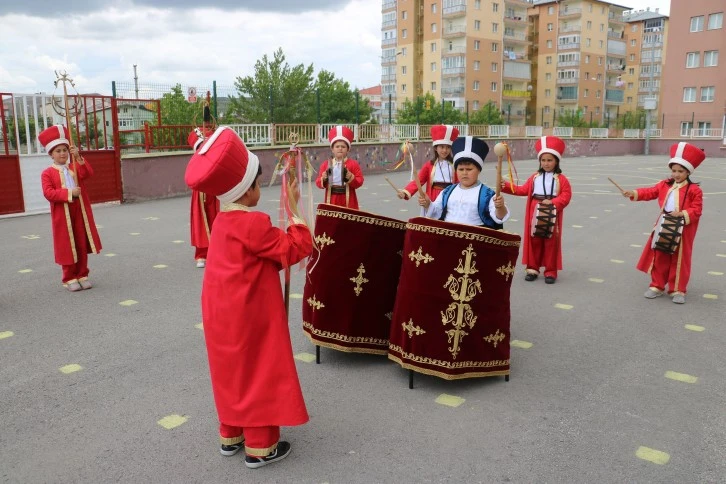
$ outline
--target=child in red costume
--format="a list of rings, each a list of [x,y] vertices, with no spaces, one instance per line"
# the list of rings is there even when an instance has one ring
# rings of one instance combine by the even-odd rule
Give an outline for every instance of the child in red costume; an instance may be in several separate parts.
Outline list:
[[[425,164],[419,171],[418,178],[420,184],[431,201],[435,200],[442,191],[451,184],[457,183],[456,172],[453,166],[453,159],[451,146],[458,137],[459,131],[456,127],[448,125],[436,125],[431,127],[432,145],[434,149],[434,153],[430,162]],[[409,200],[418,190],[417,183],[413,180],[403,189],[398,191],[398,198]]]
[[[53,160],[53,164],[41,173],[41,182],[44,196],[50,202],[55,261],[62,266],[62,283],[69,291],[74,292],[84,289],[90,289],[92,285],[89,280],[88,253],[100,253],[102,246],[95,223],[89,197],[83,186],[83,181],[94,174],[91,166],[80,155],[77,147],[70,148],[70,137],[67,128],[61,125],[55,125],[44,130],[38,135],[38,139]]]
[[[664,294],[667,284],[673,303],[684,304],[690,275],[693,245],[702,211],[703,195],[701,188],[690,180],[690,175],[705,160],[705,153],[695,146],[685,142],[681,142],[671,146],[669,167],[671,171],[671,178],[662,181],[651,187],[624,191],[623,195],[633,201],[647,201],[657,199],[661,214],[667,214],[680,220],[683,226],[680,241],[673,253],[667,253],[661,250],[653,243],[655,232],[660,228],[657,221],[637,265],[638,269],[651,275],[650,287],[644,294],[644,298],[653,299]]]
[[[191,245],[195,247],[195,252],[194,257],[196,261],[196,267],[201,268],[205,267],[211,232],[214,221],[220,209],[219,200],[215,197],[196,190],[192,190],[190,213]],[[188,142],[195,152],[199,149],[206,138],[212,134],[212,131],[203,132],[197,129],[191,132],[188,138]]]
[[[331,129],[328,135],[333,156],[331,160],[326,160],[321,164],[316,183],[318,187],[325,190],[325,203],[356,209],[359,207],[355,190],[363,185],[364,179],[361,169],[357,161],[347,158],[354,135],[352,131],[345,126],[336,126]]]
[[[512,187],[508,181],[502,181],[501,188],[503,192],[519,196],[528,196],[525,214],[522,263],[526,265],[525,281],[534,281],[539,275],[540,267],[544,267],[545,282],[550,285],[555,283],[558,273],[562,268],[562,242],[563,213],[571,199],[572,193],[569,181],[561,172],[560,163],[565,150],[565,143],[560,138],[553,136],[543,136],[534,144],[538,154],[539,170],[522,185]],[[533,225],[536,225],[535,214],[539,204],[554,206],[556,217],[549,237],[542,237],[539,231],[533,231]]]
[[[244,447],[246,467],[255,468],[283,459],[291,450],[290,442],[280,441],[280,426],[304,425],[309,419],[296,371],[280,280],[279,271],[296,263],[312,253],[312,237],[305,221],[293,216],[286,232],[273,226],[268,215],[254,210],[260,198],[259,178],[261,169],[257,156],[251,153],[233,130],[221,126],[192,157],[186,169],[185,181],[191,188],[217,197],[221,204],[210,243],[202,290],[202,316],[213,392],[220,425],[221,453],[230,457]],[[297,183],[290,184],[290,203],[294,205],[299,197]]]

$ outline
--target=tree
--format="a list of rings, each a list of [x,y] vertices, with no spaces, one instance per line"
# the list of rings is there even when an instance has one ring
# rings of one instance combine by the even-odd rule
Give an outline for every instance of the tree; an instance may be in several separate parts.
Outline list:
[[[230,98],[230,117],[238,122],[251,123],[306,123],[315,122],[315,96],[313,88],[313,64],[306,67],[302,64],[292,67],[287,64],[282,48],[278,48],[270,61],[265,53],[254,65],[254,76],[236,77],[235,86],[239,96]]]
[[[618,125],[623,129],[639,129],[644,128],[646,116],[645,109],[639,108],[635,111],[630,111],[625,113],[619,120]]]
[[[172,88],[170,93],[164,94],[160,100],[161,118],[162,125],[193,125],[196,117],[197,124],[201,124],[202,111],[201,102],[193,103],[188,102],[183,92],[181,84],[177,84]]]
[[[505,123],[501,113],[493,101],[488,101],[485,105],[473,113],[469,118],[469,124],[476,125],[504,125]]]
[[[585,120],[584,114],[580,108],[576,110],[569,110],[564,113],[557,116],[556,121],[556,126],[567,127],[590,127],[590,123]]]
[[[340,79],[336,79],[333,73],[322,69],[318,74],[316,82],[314,87],[316,91],[316,96],[319,96],[320,110],[320,123],[349,123],[359,121],[365,121],[369,120],[372,110],[367,100],[359,97],[358,108],[358,115],[356,118],[356,93],[350,89],[349,83]],[[313,122],[317,122],[317,112],[316,117]]]
[[[432,125],[444,123],[453,124],[457,124],[462,122],[464,117],[463,113],[457,109],[449,102],[443,102],[443,120],[442,117],[442,103],[437,101],[433,94],[429,92],[422,97],[418,97],[412,101],[407,99],[398,110],[396,122],[402,124],[413,124]]]

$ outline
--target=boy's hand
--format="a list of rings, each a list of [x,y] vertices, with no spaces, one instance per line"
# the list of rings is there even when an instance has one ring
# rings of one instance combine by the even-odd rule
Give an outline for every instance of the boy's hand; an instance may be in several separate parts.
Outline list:
[[[627,198],[633,198],[634,194],[634,192],[630,190],[625,190],[627,191],[623,191],[623,196]]]
[[[346,181],[348,182],[352,181],[354,177],[353,173],[349,172],[347,172],[346,177]]]
[[[400,199],[407,199],[407,193],[403,190],[399,189],[398,191],[397,189],[397,197]]]
[[[552,205],[553,202],[549,199],[545,199],[539,202],[543,204],[546,205]],[[495,205],[496,207],[496,204]]]
[[[431,203],[431,201],[429,197],[428,196],[424,197],[419,196],[418,201],[420,206],[425,207],[423,208],[428,209]]]
[[[501,195],[497,196],[496,195],[493,197],[495,209],[499,209],[504,208],[504,200],[502,196]]]
[[[81,192],[81,188],[79,187],[75,187],[77,188],[73,188],[71,192],[73,197],[76,198],[80,197]]]

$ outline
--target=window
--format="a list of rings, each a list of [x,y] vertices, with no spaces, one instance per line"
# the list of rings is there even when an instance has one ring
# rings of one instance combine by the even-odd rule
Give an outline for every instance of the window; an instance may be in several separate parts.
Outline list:
[[[480,87],[480,85],[479,81],[474,81],[473,84],[472,88],[474,91],[478,91]]]
[[[700,102],[712,102],[714,101],[715,91],[715,86],[704,86],[706,87],[701,87],[701,91]]]
[[[590,72],[585,72],[585,76],[584,76],[586,80],[589,79],[590,79]]]
[[[703,31],[704,25],[704,16],[698,16],[694,17],[691,17],[690,28],[690,32],[694,32]]]
[[[637,24],[633,24],[631,27],[631,32],[637,32],[638,30],[638,26]]]
[[[497,72],[498,70],[498,64],[495,62],[494,61],[491,65],[491,68],[492,72]]]
[[[546,64],[552,64],[552,56],[547,56],[546,59]]]
[[[407,18],[407,11],[403,10],[405,11],[402,11],[401,16],[402,16],[402,20],[406,20]]]
[[[552,77],[552,74],[550,73],[546,73],[545,76],[545,80],[547,81],[551,81]]]
[[[480,61],[474,61],[473,64],[473,70],[477,71],[480,70]]]
[[[498,32],[498,23],[492,23],[492,32],[494,33]]]
[[[591,38],[587,38],[586,41],[586,46],[589,47],[591,46]]]
[[[685,87],[683,90],[683,102],[696,102],[696,88],[694,87]]]
[[[431,72],[436,72],[437,68],[437,66],[436,62],[432,62],[430,65],[431,69]]]
[[[584,89],[583,97],[587,98],[589,95],[589,89]]]
[[[602,57],[598,57],[598,65],[601,66],[603,61],[603,58]]]
[[[402,57],[405,57],[407,54],[407,49],[408,48],[404,47],[401,49],[401,53]]]
[[[628,90],[629,89],[633,89],[634,88],[634,84],[633,82],[629,82],[627,85]]]
[[[437,46],[436,42],[432,42],[431,45],[431,52],[436,52],[437,50]]]
[[[432,33],[436,33],[437,31],[437,25],[436,23],[432,23],[431,26],[431,31]]]
[[[402,75],[405,75],[407,72],[407,66],[403,66],[402,65],[401,70]]]
[[[549,114],[550,112],[550,106],[545,106],[544,108],[544,112],[545,114]]]
[[[553,31],[553,23],[548,23],[547,26],[547,30],[549,31]]]
[[[498,44],[495,42],[491,44],[491,51],[493,52],[497,52],[498,50]],[[475,42],[475,50],[479,50],[479,42],[477,39]]]
[[[548,48],[552,48],[553,45],[552,40],[547,40],[546,43],[546,47]]]
[[[587,21],[586,26],[587,30],[591,30],[592,25],[592,21]]]
[[[595,109],[595,115],[599,115],[600,113],[600,109],[601,108],[597,107]]]
[[[695,68],[699,67],[699,64],[700,52],[690,52],[688,53],[687,54],[686,63],[686,67],[689,68]]]
[[[551,96],[551,89],[545,89],[545,96],[546,98],[550,98]]]
[[[479,101],[475,101],[477,100],[473,101],[473,110],[475,111],[479,109]]]
[[[632,104],[633,102],[633,98],[632,96],[628,96],[627,98],[627,102],[628,104]]]
[[[548,9],[548,15],[553,15],[554,13],[554,8],[553,6],[549,6]]]
[[[491,85],[491,91],[493,91],[493,92],[497,91],[497,84],[496,82],[492,82]]]
[[[708,30],[718,29],[722,28],[723,22],[723,13],[715,13],[709,15],[708,24]]]
[[[636,39],[631,39],[631,46],[636,46]]]
[[[479,20],[475,20],[474,23],[474,30],[478,31],[479,29],[480,31],[480,22]]]
[[[602,98],[601,97],[601,90],[597,90],[596,92],[596,96],[594,96],[598,99]]]
[[[481,4],[480,0],[475,0],[474,5],[475,9],[480,9],[481,5],[479,4]],[[492,6],[492,11],[494,12],[498,12],[498,3],[493,3]]]
[[[635,54],[633,54],[631,53],[629,57],[630,62],[631,61],[635,61]]]
[[[583,106],[582,111],[583,114],[587,114],[588,110],[588,106]]]
[[[703,67],[713,67],[718,65],[718,53],[717,49],[712,51],[705,51],[704,54]]]
[[[543,128],[549,128],[550,126],[550,125],[549,121],[545,121],[543,124]]]
[[[602,49],[604,48],[604,42],[603,40],[599,40],[599,48]]]
[[[407,39],[407,29],[402,29],[401,33],[401,37],[405,39],[406,37]]]
[[[681,122],[681,126],[680,133],[681,136],[688,136],[690,131],[692,127],[693,126],[691,122]]]
[[[629,68],[628,70],[628,74],[630,75],[634,75],[634,70],[636,69],[632,68]]]
[[[436,82],[431,82],[430,88],[430,92],[431,90],[432,92],[436,91]]]
[[[432,3],[431,6],[431,11],[432,13],[436,13],[437,11],[437,5],[436,3]]]
[[[586,55],[585,58],[585,63],[588,64],[590,63],[590,55]]]
[[[401,84],[401,90],[404,94],[407,90],[407,85],[405,84]]]

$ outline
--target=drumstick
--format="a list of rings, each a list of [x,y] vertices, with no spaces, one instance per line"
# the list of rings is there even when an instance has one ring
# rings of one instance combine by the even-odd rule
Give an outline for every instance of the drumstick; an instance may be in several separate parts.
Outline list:
[[[388,177],[384,177],[384,178],[393,189],[398,193],[399,191],[399,189],[392,183]]]
[[[619,189],[622,194],[626,193],[625,192],[625,190],[620,187],[615,181],[608,177],[608,180]]]

